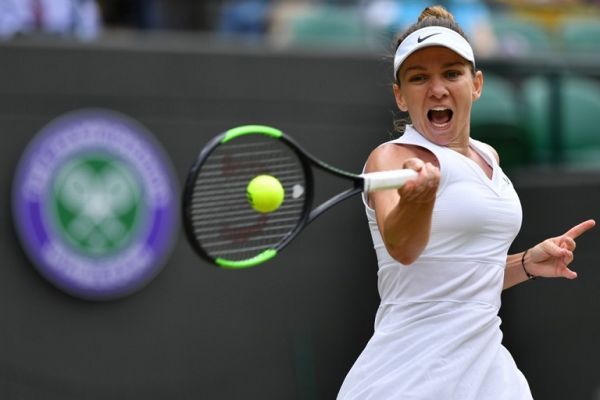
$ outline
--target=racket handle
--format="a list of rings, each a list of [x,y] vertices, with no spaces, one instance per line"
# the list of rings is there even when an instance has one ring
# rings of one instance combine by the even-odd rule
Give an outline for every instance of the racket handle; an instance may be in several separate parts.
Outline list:
[[[364,186],[363,191],[368,192],[389,189],[396,189],[402,187],[404,183],[417,177],[418,173],[411,169],[401,169],[397,170],[381,171],[361,174],[361,176],[364,180]]]

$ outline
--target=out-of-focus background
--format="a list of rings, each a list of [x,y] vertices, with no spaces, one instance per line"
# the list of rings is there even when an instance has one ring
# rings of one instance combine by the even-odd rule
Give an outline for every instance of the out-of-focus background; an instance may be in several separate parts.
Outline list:
[[[392,95],[391,59],[393,35],[415,21],[425,2],[395,0],[237,0],[0,0],[0,106],[2,210],[0,289],[0,390],[1,399],[331,399],[371,334],[377,304],[376,263],[360,199],[352,199],[317,220],[273,262],[245,271],[220,271],[197,258],[181,232],[162,272],[140,291],[109,301],[89,301],[63,293],[39,274],[18,240],[11,202],[15,170],[28,143],[47,123],[70,111],[101,107],[128,115],[151,131],[171,159],[180,188],[199,149],[214,135],[240,124],[260,123],[275,126],[294,136],[312,154],[344,169],[359,171],[372,148],[394,136],[391,123],[398,117]],[[473,108],[472,135],[497,147],[503,166],[517,188],[523,204],[524,225],[512,248],[518,252],[587,218],[598,218],[600,195],[600,1],[496,1],[441,1],[455,16],[471,40],[485,78],[484,94]],[[536,280],[504,292],[502,315],[506,344],[529,380],[535,399],[600,399],[600,318],[598,246],[600,230],[581,237],[573,266],[581,276],[576,281]],[[324,176],[316,176],[320,201],[340,188]]]

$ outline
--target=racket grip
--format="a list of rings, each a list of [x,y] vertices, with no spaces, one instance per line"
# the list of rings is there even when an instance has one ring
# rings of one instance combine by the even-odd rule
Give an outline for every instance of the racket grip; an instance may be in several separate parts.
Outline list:
[[[362,174],[361,176],[364,180],[364,186],[363,191],[368,192],[389,189],[397,189],[403,186],[408,181],[417,177],[418,173],[411,169],[401,169],[397,170],[381,171]]]

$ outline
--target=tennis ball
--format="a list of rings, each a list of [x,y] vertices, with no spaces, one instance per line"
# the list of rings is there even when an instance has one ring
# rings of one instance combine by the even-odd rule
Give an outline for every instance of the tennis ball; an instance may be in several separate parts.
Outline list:
[[[255,210],[262,213],[267,213],[275,211],[280,207],[284,200],[285,191],[279,180],[271,175],[258,175],[250,181],[247,187],[247,193],[248,201]]]

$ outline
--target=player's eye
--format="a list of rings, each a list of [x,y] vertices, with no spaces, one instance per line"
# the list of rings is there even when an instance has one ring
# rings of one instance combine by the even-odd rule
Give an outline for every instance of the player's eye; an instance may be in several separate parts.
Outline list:
[[[445,72],[445,74],[448,79],[456,79],[460,77],[461,76],[461,72],[457,70],[450,70]]]
[[[419,83],[424,82],[426,78],[424,75],[420,74],[415,74],[417,75],[413,75],[408,78],[408,81],[412,83]]]

